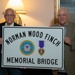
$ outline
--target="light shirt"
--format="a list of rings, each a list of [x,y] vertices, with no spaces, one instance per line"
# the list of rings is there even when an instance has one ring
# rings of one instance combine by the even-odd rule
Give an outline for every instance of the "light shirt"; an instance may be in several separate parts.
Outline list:
[[[68,24],[67,22],[63,27],[64,27],[64,38],[66,36]],[[66,73],[65,69],[63,70],[59,70],[59,72],[63,72]],[[61,26],[63,25],[58,25]]]
[[[68,24],[67,22],[63,27],[64,27],[64,38],[66,36]],[[59,24],[59,26],[63,26],[61,25]]]
[[[13,27],[14,25],[14,21],[11,25],[7,25],[7,23],[5,23],[5,26]]]
[[[64,38],[66,36],[67,30],[67,26],[69,25],[65,25],[64,28]]]

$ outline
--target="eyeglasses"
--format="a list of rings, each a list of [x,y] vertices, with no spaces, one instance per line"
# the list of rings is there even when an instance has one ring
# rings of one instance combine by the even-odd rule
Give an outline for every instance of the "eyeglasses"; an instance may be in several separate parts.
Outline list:
[[[11,16],[12,17],[16,15],[12,14],[5,14],[6,17]]]
[[[58,14],[59,18],[61,16],[66,16],[66,14]]]

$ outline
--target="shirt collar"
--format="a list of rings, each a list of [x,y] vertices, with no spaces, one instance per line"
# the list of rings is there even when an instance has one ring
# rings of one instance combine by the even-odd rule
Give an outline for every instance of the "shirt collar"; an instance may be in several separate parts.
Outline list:
[[[68,26],[68,22],[64,25],[64,26]],[[59,26],[63,26],[62,25],[59,24]]]
[[[14,22],[10,25],[9,26],[13,27],[14,26]],[[8,26],[6,22],[5,25],[6,26]]]

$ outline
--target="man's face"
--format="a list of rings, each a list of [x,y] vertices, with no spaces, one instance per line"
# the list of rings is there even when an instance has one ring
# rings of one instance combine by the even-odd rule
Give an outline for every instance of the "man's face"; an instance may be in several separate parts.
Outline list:
[[[9,25],[13,23],[15,18],[15,15],[13,11],[9,9],[10,10],[7,10],[4,16],[7,23]]]
[[[58,20],[60,24],[60,25],[64,26],[67,22],[69,17],[68,14],[65,10],[60,10],[58,14]]]

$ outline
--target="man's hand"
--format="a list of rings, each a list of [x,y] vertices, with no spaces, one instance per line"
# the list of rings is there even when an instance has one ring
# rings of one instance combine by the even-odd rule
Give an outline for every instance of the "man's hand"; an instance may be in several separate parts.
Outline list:
[[[0,44],[2,44],[2,38],[0,38]]]
[[[69,45],[73,45],[71,43],[71,39],[69,37],[65,37],[64,40],[64,42],[68,44]]]

